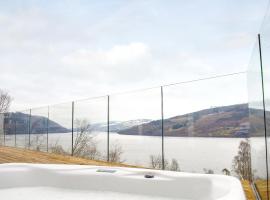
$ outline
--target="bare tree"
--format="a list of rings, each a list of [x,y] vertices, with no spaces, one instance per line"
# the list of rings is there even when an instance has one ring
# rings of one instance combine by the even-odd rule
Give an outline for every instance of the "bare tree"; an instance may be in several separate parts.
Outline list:
[[[43,147],[46,139],[43,134],[33,134],[32,136],[31,134],[30,148],[37,151],[41,151],[42,147],[42,145]]]
[[[75,156],[95,160],[103,158],[106,159],[106,156],[102,157],[101,153],[98,149],[98,143],[95,139],[91,134],[92,129],[90,123],[85,119],[81,120],[77,119],[75,122],[76,132],[73,147],[73,156]],[[122,146],[117,142],[115,142],[110,145],[109,160],[111,162],[121,163],[125,161],[122,158],[123,151]],[[52,147],[51,145],[51,152],[59,154],[64,154],[64,155],[68,154],[57,141]]]
[[[63,155],[68,155],[68,153],[63,149],[62,145],[59,145],[58,140],[52,145],[51,144],[50,151],[53,153]]]
[[[121,158],[124,151],[123,152],[122,146],[117,142],[115,142],[110,145],[109,160],[111,162],[119,163],[123,163],[124,161],[125,160]]]
[[[84,156],[82,155],[86,150],[89,140],[88,134],[90,131],[90,125],[86,119],[82,120],[76,119],[75,121],[76,131],[77,129],[75,136],[75,140],[73,146],[73,155],[76,156]]]
[[[7,112],[10,106],[12,100],[9,94],[0,89],[0,113],[4,113]],[[3,133],[4,129],[4,115],[1,115],[0,118],[0,145],[3,145],[4,143]]]
[[[77,131],[75,135],[75,140],[73,146],[73,155],[76,156],[80,157],[93,159],[97,159],[100,157],[100,153],[98,150],[97,146],[97,142],[91,134],[91,126],[89,122],[85,119],[81,120],[77,119],[75,122]]]
[[[205,168],[203,168],[204,173],[207,174],[214,174],[214,170]]]
[[[90,159],[93,160],[97,160],[101,158],[101,154],[98,149],[97,144],[97,142],[92,138],[89,143],[87,148],[86,149],[85,155],[86,155],[85,157]]]
[[[170,170],[173,171],[180,171],[180,167],[178,161],[177,160],[173,158],[170,165]]]
[[[231,175],[230,169],[229,171],[227,168],[224,168],[222,171],[223,174],[229,176]]]
[[[251,150],[250,143],[248,139],[244,140],[246,141],[241,141],[238,148],[238,153],[234,158],[232,167],[234,172],[242,179],[252,181],[253,179],[253,174],[251,166]]]
[[[156,155],[150,155],[150,167],[154,169],[163,169],[162,164],[163,166],[162,160],[162,156],[160,155],[154,156]],[[180,167],[178,162],[177,160],[173,158],[171,161],[171,163],[169,163],[167,159],[164,159],[164,169],[174,171],[180,171]]]
[[[150,167],[154,169],[162,169],[162,156],[160,155],[154,156],[156,155],[150,155]]]
[[[9,96],[8,92],[6,92],[0,89],[0,113],[2,113],[7,112],[10,106],[12,99],[10,95]]]

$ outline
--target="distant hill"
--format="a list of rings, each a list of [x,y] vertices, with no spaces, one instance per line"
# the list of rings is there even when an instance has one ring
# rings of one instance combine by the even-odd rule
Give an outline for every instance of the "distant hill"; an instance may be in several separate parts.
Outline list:
[[[247,104],[239,104],[237,105],[225,106],[206,109],[182,115],[175,116],[164,120],[164,135],[171,137],[239,137],[262,136],[264,135],[263,113],[262,110],[253,109],[249,109]],[[124,121],[110,121],[110,131],[125,135],[161,136],[161,120],[139,119],[134,120]],[[71,132],[71,130],[52,120],[48,120],[46,117],[31,115],[31,134],[47,133],[47,123],[49,123],[48,132],[51,133],[64,133]],[[5,118],[5,134],[13,134],[15,131],[15,118],[16,120],[16,134],[23,134],[28,133],[29,124],[28,123],[29,115],[19,112],[14,113],[8,113]],[[96,123],[91,125],[91,130],[94,131],[107,132],[107,123]],[[270,119],[270,112],[267,112],[267,119]],[[267,126],[270,127],[270,120],[267,120]]]
[[[143,124],[151,122],[153,120],[147,119],[135,119],[137,120],[121,121],[111,121],[110,124],[110,131],[113,132],[117,132],[126,129]],[[91,125],[93,131],[97,131],[106,132],[107,130],[107,123],[96,123]]]
[[[8,113],[5,118],[4,125],[5,123],[5,134],[14,134],[15,132],[15,120],[16,122],[16,134],[27,134],[29,129],[29,114],[21,113],[22,112],[18,112],[14,113]],[[66,133],[71,131],[72,130],[66,128],[55,122],[51,120],[47,120],[48,118],[40,116],[32,115],[31,118],[31,122],[30,127],[32,135],[33,134],[37,134],[46,133],[47,131],[47,123],[49,124],[48,128],[48,132],[51,133]]]
[[[201,110],[196,112],[186,114],[177,116],[170,118],[164,120],[164,136],[183,137],[240,137],[259,136],[263,136],[263,114],[261,110],[248,109],[248,104],[239,104],[237,105],[225,106]],[[151,121],[151,122],[136,126],[126,129],[118,131],[119,134],[130,135],[136,135],[159,136],[161,135],[161,120]],[[250,113],[250,119],[249,116],[249,111]],[[268,113],[268,114],[270,118],[270,114]],[[252,123],[249,121],[252,120]]]
[[[49,124],[48,129],[48,133],[64,133],[71,132],[71,129],[66,128],[64,127],[52,120],[48,120],[48,123],[46,117],[33,115],[31,117],[31,124],[30,126],[31,130],[31,134],[37,134],[46,133],[47,131],[47,123]],[[19,134],[27,134],[28,132],[29,126],[28,122],[29,118],[29,114],[25,114],[20,112],[15,112],[17,113],[8,113],[5,118],[5,134],[14,134],[15,130],[15,120],[16,122],[16,133]],[[153,121],[149,119],[139,119],[135,120],[131,120],[122,122],[123,121],[111,121],[110,124],[110,130],[111,132],[115,132],[132,127],[138,125],[150,122],[151,121]],[[91,131],[95,131],[106,132],[107,130],[107,123],[94,123],[96,124],[91,124]],[[75,131],[76,127],[74,127]]]

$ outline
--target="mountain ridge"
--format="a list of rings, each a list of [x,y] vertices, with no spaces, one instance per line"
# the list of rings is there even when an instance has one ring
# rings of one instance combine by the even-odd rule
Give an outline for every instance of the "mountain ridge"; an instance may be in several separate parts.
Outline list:
[[[239,137],[262,136],[264,135],[263,128],[264,127],[263,120],[263,114],[262,110],[248,108],[248,104],[234,104],[236,105],[223,106],[205,109],[181,115],[174,116],[163,120],[164,136],[171,137]],[[110,132],[116,132],[123,135],[162,136],[162,120],[138,119],[125,121],[110,121]],[[42,116],[32,115],[30,128],[31,130],[31,134],[40,134],[48,132],[49,133],[66,133],[71,132],[71,128],[67,128],[52,120]],[[29,133],[29,125],[28,121],[30,116],[24,113],[17,112],[15,113],[7,113],[4,120],[5,134],[14,134],[15,128],[15,120],[16,122],[16,134],[25,134]],[[103,123],[98,123],[90,124],[91,131],[107,132],[107,122]],[[267,117],[270,117],[270,112],[267,112]],[[268,119],[267,125],[270,126],[270,122]],[[49,123],[48,130],[47,129],[47,123]]]
[[[263,114],[262,110],[250,109],[247,104],[237,104],[235,105],[224,106],[206,109],[182,115],[175,116],[163,120],[164,136],[169,137],[238,137],[263,136]],[[118,131],[119,134],[128,135],[135,135],[158,136],[162,136],[162,125],[161,120],[156,120],[148,123],[122,130]],[[268,117],[270,114],[268,111]]]

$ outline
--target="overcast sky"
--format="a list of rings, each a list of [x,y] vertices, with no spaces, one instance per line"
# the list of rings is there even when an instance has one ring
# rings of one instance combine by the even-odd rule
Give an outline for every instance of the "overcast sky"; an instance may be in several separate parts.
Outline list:
[[[149,87],[215,75],[242,71],[246,71],[254,44],[267,7],[268,0],[195,0],[191,1],[181,0],[128,0],[43,1],[26,0],[18,1],[8,1],[0,0],[0,88],[9,92],[14,99],[11,110],[19,110],[31,107],[41,106],[78,99]],[[233,78],[231,84],[238,88],[231,94],[237,94],[239,90],[246,89],[245,77]],[[231,97],[226,104],[246,101],[246,95],[240,95]],[[201,84],[192,86],[196,98],[203,97],[205,93],[200,94]],[[211,82],[212,91],[222,90],[224,86]],[[186,88],[178,91],[191,91]],[[198,109],[204,106],[200,105]]]

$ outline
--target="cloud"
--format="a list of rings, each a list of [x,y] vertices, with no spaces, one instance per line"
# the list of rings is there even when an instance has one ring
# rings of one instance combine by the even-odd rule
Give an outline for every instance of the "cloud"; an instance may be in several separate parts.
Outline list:
[[[112,82],[115,84],[121,80],[120,82],[130,80],[137,81],[141,81],[145,79],[152,71],[151,66],[147,66],[153,59],[150,47],[142,42],[133,42],[123,45],[115,45],[109,49],[105,50],[96,50],[80,49],[66,55],[61,59],[63,65],[68,67],[71,72],[78,71],[78,76],[86,75],[98,81],[106,80],[106,82]]]
[[[138,42],[136,43],[132,43],[125,45],[116,45],[114,46],[110,49],[106,51],[103,50],[93,51],[85,49],[81,49],[68,55],[64,56],[62,60],[64,64],[80,66],[82,66],[101,65],[106,67],[115,66],[122,66],[126,64],[128,64],[140,62],[151,57],[150,49],[147,45],[143,43]]]
[[[250,56],[250,35],[255,32],[259,17],[253,20],[253,15],[246,22],[246,16],[250,15],[248,7],[260,14],[266,0],[260,0],[261,3],[250,1],[244,4],[232,0],[216,3],[173,1],[169,4],[159,1],[112,1],[104,3],[97,1],[93,3],[86,3],[71,2],[64,4],[47,2],[43,4],[25,1],[24,6],[14,3],[10,5],[2,5],[7,3],[1,2],[0,23],[0,86],[9,91],[14,98],[13,108],[18,109],[43,105],[76,99],[154,86],[236,71],[241,71],[245,68]],[[225,21],[227,18],[237,20],[233,23]],[[223,4],[230,5],[224,8]],[[252,5],[257,5],[254,9]],[[231,12],[231,7],[235,8]]]

